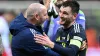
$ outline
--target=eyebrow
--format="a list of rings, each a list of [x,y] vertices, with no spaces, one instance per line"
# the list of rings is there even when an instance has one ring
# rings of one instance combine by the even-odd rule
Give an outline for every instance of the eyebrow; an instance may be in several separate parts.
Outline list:
[[[64,14],[68,14],[68,12],[64,11],[63,12]]]

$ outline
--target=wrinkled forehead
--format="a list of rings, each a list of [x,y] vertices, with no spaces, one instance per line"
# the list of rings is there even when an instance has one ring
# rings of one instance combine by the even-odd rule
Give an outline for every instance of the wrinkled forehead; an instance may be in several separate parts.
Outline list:
[[[64,2],[68,0],[66,0],[57,0],[57,2]]]
[[[68,12],[69,13],[72,11],[70,6],[65,7],[61,6],[60,11],[64,12]]]
[[[68,0],[56,0],[58,1],[54,4],[58,5],[61,4],[66,1]]]

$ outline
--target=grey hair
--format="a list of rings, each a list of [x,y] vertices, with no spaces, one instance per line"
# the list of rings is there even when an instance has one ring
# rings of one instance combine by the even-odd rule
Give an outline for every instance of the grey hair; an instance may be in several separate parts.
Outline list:
[[[27,17],[27,18],[31,19],[31,17],[32,17],[34,13],[36,13],[40,14],[43,8],[47,8],[43,5],[38,3],[34,3],[30,5],[26,11]]]

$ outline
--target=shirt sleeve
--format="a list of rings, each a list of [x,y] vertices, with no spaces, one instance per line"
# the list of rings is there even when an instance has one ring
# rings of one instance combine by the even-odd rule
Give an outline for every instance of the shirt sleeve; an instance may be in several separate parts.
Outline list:
[[[57,44],[55,44],[53,49],[51,49],[63,56],[75,56],[79,49],[78,47],[74,45],[70,45],[70,46],[65,48]]]

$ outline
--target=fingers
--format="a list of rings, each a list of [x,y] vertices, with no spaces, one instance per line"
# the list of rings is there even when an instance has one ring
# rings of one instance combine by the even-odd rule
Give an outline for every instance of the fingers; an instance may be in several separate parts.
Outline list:
[[[45,36],[38,34],[37,33],[34,37],[35,42],[36,41],[43,42],[41,41],[46,41],[47,38],[45,37],[46,35],[45,33]]]
[[[43,31],[43,35],[37,34],[34,35],[34,37],[38,37],[36,36],[40,37],[44,37],[44,38],[48,37],[49,38]]]
[[[41,37],[37,37],[37,35],[34,39],[36,43],[43,45],[47,46],[45,45],[48,45],[46,43],[46,39]]]
[[[85,40],[83,43],[82,51],[83,50],[86,48],[87,48],[87,44]]]
[[[83,46],[84,48],[87,44],[86,41],[83,41]]]
[[[41,35],[36,35],[34,38],[34,40],[38,40],[36,41],[40,40],[44,41],[45,39],[45,37]]]
[[[87,44],[86,41],[83,41],[83,43],[80,49],[81,50],[85,50],[83,49],[87,48]]]
[[[43,43],[43,40],[36,38],[34,38],[35,42],[41,44]]]
[[[33,37],[39,38],[43,38],[45,36],[38,34],[37,34]]]
[[[44,33],[43,34],[45,35],[36,34],[34,37],[35,42],[39,44],[41,44],[45,46],[49,46],[49,45],[51,42],[48,36]]]
[[[43,31],[43,35],[47,37],[49,37],[44,33]]]

